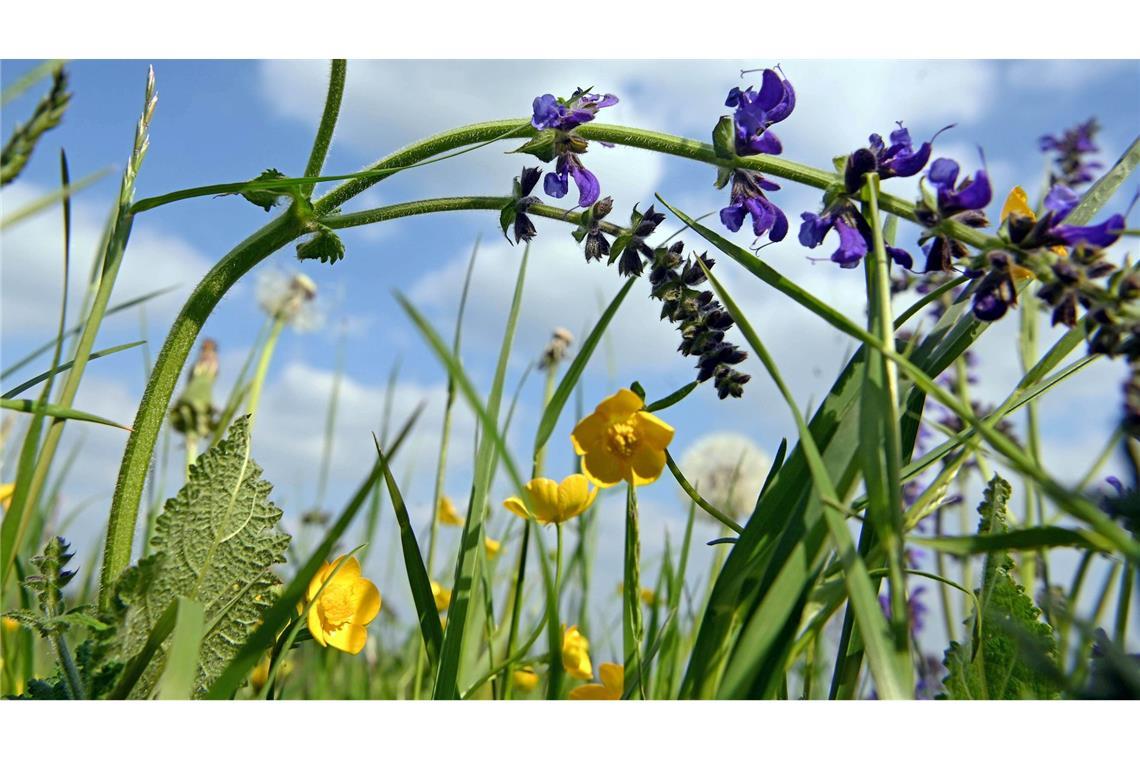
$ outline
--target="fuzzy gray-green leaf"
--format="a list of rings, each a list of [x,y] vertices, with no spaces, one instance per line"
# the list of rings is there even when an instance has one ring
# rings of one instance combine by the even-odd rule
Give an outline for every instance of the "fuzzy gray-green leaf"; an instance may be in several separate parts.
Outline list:
[[[261,470],[250,456],[249,417],[235,421],[227,438],[201,456],[191,468],[187,482],[175,497],[167,501],[157,520],[152,544],[156,551],[123,574],[118,585],[119,600],[125,607],[125,616],[116,645],[118,658],[124,661],[144,649],[148,635],[170,604],[182,596],[203,604],[207,629],[202,637],[194,694],[201,695],[231,660],[271,603],[274,591],[279,582],[270,567],[283,562],[289,538],[276,528],[282,513],[267,499],[272,486],[261,478]],[[149,695],[167,653],[160,649],[130,694],[135,698]]]
[[[1012,558],[1006,551],[990,553],[985,562],[981,587],[977,595],[983,611],[979,642],[966,643],[952,642],[944,657],[948,674],[944,682],[947,697],[954,699],[1049,699],[1058,697],[1057,687],[1022,653],[1025,646],[1032,645],[1032,649],[1052,661],[1056,660],[1057,646],[1052,627],[1040,619],[1040,612],[1023,588],[1014,581]],[[978,510],[981,516],[978,536],[1000,535],[1007,531],[1006,505],[1011,495],[1010,485],[996,474],[989,484]]]

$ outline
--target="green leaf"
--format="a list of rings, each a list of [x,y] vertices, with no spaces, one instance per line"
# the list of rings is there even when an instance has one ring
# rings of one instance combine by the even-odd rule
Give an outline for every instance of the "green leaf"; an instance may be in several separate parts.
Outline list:
[[[262,208],[268,212],[279,203],[281,199],[290,197],[290,193],[269,189],[253,188],[238,193],[244,198],[251,203]],[[286,175],[275,169],[267,169],[260,174],[251,182],[285,179]]]
[[[452,596],[448,611],[448,625],[444,635],[440,655],[440,661],[433,693],[434,699],[456,699],[460,696],[461,660],[472,600],[477,588],[475,580],[479,575],[481,560],[484,554],[484,519],[494,473],[496,452],[491,432],[482,428],[482,436],[476,458],[475,471],[460,548],[456,562]],[[497,427],[507,366],[516,329],[523,294],[530,248],[529,244],[524,248],[486,410],[491,426]]]
[[[555,130],[542,130],[535,137],[509,153],[523,153],[532,155],[544,162],[549,162],[555,158]]]
[[[437,664],[443,633],[428,574],[409,517],[404,500],[392,475],[388,462],[381,449],[379,440],[374,437],[374,442],[398,523],[405,567],[417,613],[419,625],[428,658],[430,670],[434,671]]]
[[[205,630],[204,608],[201,603],[181,596],[178,600],[178,608],[168,659],[158,689],[159,699],[189,699],[193,694],[198,666],[199,650]]]
[[[10,399],[50,378],[71,368],[75,362],[69,361],[59,365],[32,378],[3,393],[2,398]],[[88,356],[88,361],[94,360],[145,344],[143,339],[94,352]]]
[[[90,413],[55,404],[38,402],[30,399],[18,399],[0,398],[0,408],[31,414],[41,414],[58,419],[70,419],[94,423],[131,431],[130,427]]]
[[[536,433],[534,451],[540,451],[551,436],[564,407],[602,337],[636,280],[630,277],[618,292],[604,311],[577,353],[545,408]]]
[[[300,243],[296,247],[298,260],[318,260],[322,263],[334,264],[344,258],[345,247],[338,235],[331,229],[324,225],[318,224],[314,235],[309,239]]]
[[[695,381],[692,381],[666,396],[645,406],[645,412],[654,412],[662,410],[672,406],[684,399],[688,395],[700,384]]]
[[[126,608],[116,647],[120,659],[132,658],[144,648],[147,638],[168,607],[181,596],[202,604],[207,621],[194,682],[196,696],[205,692],[225,668],[269,608],[279,582],[270,567],[284,562],[289,537],[276,529],[282,513],[267,499],[272,486],[261,478],[261,469],[250,456],[249,417],[241,417],[234,423],[227,438],[201,456],[190,468],[186,485],[164,507],[156,522],[152,544],[157,551],[123,573],[117,585],[118,600]],[[158,651],[130,695],[143,698],[150,693],[166,655]]]
[[[504,206],[500,213],[500,224],[505,238],[510,242],[510,238],[508,232],[514,222],[516,214],[516,201],[513,200]]]
[[[725,115],[719,119],[712,132],[712,142],[716,156],[723,159],[736,159],[735,142],[735,130],[733,116]]]
[[[981,606],[980,644],[952,642],[946,651],[944,663],[948,673],[944,681],[946,696],[952,699],[1051,699],[1060,696],[1057,686],[1026,658],[1023,649],[1028,646],[1055,664],[1057,657],[1057,644],[1052,627],[1040,619],[1041,613],[1022,587],[1015,582],[1013,559],[1005,550],[988,554],[984,566],[981,588],[977,593]],[[990,481],[978,510],[981,517],[977,536],[1000,536],[1007,533],[1007,505],[1011,492],[1010,485],[996,474]],[[976,647],[977,656],[970,655]]]
[[[1102,209],[1125,181],[1140,164],[1140,138],[1136,138],[1107,174],[1099,179],[1087,190],[1079,204],[1066,216],[1065,223],[1072,225],[1084,225],[1090,223],[1097,212]]]
[[[1037,526],[994,534],[932,537],[912,536],[909,541],[940,552],[960,556],[968,556],[1009,550],[1026,551],[1062,547],[1074,547],[1111,552],[1113,548],[1094,533],[1087,531],[1077,531],[1055,526]]]

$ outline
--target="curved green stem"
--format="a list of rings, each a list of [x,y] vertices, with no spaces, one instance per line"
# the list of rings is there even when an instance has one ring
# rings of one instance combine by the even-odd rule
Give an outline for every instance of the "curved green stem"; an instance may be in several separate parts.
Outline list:
[[[132,433],[128,438],[111,506],[101,577],[100,604],[104,609],[110,604],[114,582],[130,562],[137,515],[150,460],[180,373],[206,319],[228,290],[259,262],[301,234],[304,225],[297,215],[288,213],[277,218],[241,243],[216,264],[194,290],[175,321],[153,368],[136,415]]]
[[[345,59],[334,59],[331,63],[329,86],[322,117],[304,174],[305,178],[319,176],[329,150],[339,113],[344,91],[347,65]],[[310,198],[316,184],[310,184],[303,188],[304,197]]]

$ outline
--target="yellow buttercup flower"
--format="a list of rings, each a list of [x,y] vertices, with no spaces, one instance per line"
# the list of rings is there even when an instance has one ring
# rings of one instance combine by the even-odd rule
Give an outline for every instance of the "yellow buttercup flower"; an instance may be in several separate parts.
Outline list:
[[[376,617],[380,610],[382,601],[378,589],[371,581],[362,577],[359,562],[355,557],[349,557],[341,563],[341,557],[331,563],[324,563],[321,569],[310,582],[306,601],[316,600],[310,605],[307,622],[311,635],[321,646],[330,646],[355,655],[362,650],[367,639],[366,625]],[[339,564],[340,566],[322,592],[321,587]]]
[[[5,616],[0,618],[0,622],[2,622],[3,630],[9,633],[14,633],[20,629],[21,625],[18,621],[10,617]]]
[[[624,690],[624,669],[623,665],[612,663],[604,663],[599,666],[601,684],[592,683],[579,686],[570,691],[568,697],[572,700],[621,700]]]
[[[463,526],[465,522],[464,517],[456,509],[451,499],[445,495],[441,497],[437,506],[437,520],[442,524],[452,526]]]
[[[592,680],[593,676],[592,666],[589,656],[589,643],[587,639],[579,630],[578,626],[574,625],[564,631],[562,649],[563,666],[566,672],[573,677],[583,680]]]
[[[655,591],[647,587],[641,587],[639,594],[642,603],[648,606],[652,606],[656,603],[657,599]],[[619,583],[617,587],[617,592],[619,596],[624,596],[624,583]]]
[[[446,611],[450,604],[452,594],[450,590],[444,588],[437,581],[431,581],[431,588],[438,612],[442,613]]]
[[[501,542],[486,536],[484,543],[486,552],[489,559],[496,557],[501,550]]]
[[[644,402],[635,392],[623,388],[599,404],[593,413],[581,420],[573,430],[571,437],[576,452],[581,458],[582,469],[588,479],[600,487],[611,487],[624,480],[636,486],[652,483],[660,477],[666,463],[665,450],[674,437],[674,428],[644,410]]]
[[[538,675],[533,668],[527,667],[516,669],[512,674],[512,679],[514,687],[523,692],[532,692],[538,683]]]
[[[0,485],[0,505],[2,505],[3,511],[6,512],[10,505],[11,498],[14,492],[15,483],[4,483]]]
[[[525,488],[530,498],[531,505],[535,511],[534,517],[541,524],[559,524],[582,514],[594,501],[598,492],[597,489],[591,490],[589,480],[581,474],[575,474],[567,477],[560,483],[547,478],[536,478],[527,483]],[[524,518],[529,517],[525,504],[518,496],[512,496],[504,501],[503,505],[511,512]]]

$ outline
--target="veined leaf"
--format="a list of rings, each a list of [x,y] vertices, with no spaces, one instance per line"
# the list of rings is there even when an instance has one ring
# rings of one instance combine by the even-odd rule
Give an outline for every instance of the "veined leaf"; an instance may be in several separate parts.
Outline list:
[[[270,484],[260,478],[262,469],[250,457],[249,417],[241,417],[234,424],[227,439],[202,455],[190,469],[187,483],[165,506],[157,519],[152,544],[157,551],[123,573],[117,584],[118,601],[126,608],[116,644],[118,659],[127,660],[142,650],[152,629],[172,602],[183,596],[203,605],[206,624],[201,640],[194,690],[200,696],[222,672],[270,606],[278,580],[270,568],[284,561],[289,537],[276,529],[282,513],[268,499]],[[159,650],[131,692],[132,697],[147,697],[167,655]]]
[[[1005,550],[989,553],[985,562],[981,587],[977,594],[981,605],[980,645],[952,642],[946,652],[944,661],[948,674],[944,682],[947,697],[954,699],[1051,699],[1059,695],[1056,685],[1022,655],[1023,646],[1030,646],[1055,663],[1057,655],[1057,646],[1052,627],[1040,619],[1040,611],[1013,576],[1014,562]],[[1006,505],[1012,492],[1008,482],[995,475],[989,484],[978,510],[981,516],[977,537],[998,537],[1007,534]],[[977,648],[976,658],[971,654]]]

